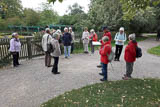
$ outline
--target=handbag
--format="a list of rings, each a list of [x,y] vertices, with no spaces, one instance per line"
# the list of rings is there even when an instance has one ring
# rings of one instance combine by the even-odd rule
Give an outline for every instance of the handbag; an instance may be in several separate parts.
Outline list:
[[[48,43],[49,36],[48,34],[47,41],[47,52],[51,53],[54,52],[54,51],[53,47],[51,43]]]

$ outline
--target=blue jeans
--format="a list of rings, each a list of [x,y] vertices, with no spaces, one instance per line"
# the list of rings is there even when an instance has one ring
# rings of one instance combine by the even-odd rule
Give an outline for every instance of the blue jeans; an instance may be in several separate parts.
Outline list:
[[[102,74],[104,75],[104,79],[107,80],[108,79],[107,75],[108,76],[107,74],[108,64],[106,64],[102,63]]]
[[[70,57],[71,47],[72,46],[64,46],[64,51],[65,57]]]

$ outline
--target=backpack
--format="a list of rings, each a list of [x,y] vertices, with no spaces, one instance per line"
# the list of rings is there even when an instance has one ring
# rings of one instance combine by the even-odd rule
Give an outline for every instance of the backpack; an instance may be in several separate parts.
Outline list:
[[[141,48],[137,46],[136,49],[136,58],[138,58],[142,57],[142,49]]]
[[[111,49],[111,53],[108,55],[107,53],[108,59],[108,61],[111,63],[114,58],[115,53],[114,52],[112,47]]]
[[[49,36],[48,34],[47,41],[47,52],[52,53],[54,52],[54,49],[51,43],[48,43]]]

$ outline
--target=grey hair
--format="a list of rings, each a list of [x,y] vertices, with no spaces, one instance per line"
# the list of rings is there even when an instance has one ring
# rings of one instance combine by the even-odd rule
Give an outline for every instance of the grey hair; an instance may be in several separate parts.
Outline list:
[[[130,34],[129,37],[130,40],[135,40],[136,36],[134,32],[133,34]]]
[[[13,34],[12,32],[12,37],[16,36],[17,35],[19,34],[15,32]]]
[[[53,38],[58,38],[59,34],[58,33],[54,33],[53,36]]]
[[[106,42],[109,41],[109,37],[108,36],[104,36],[102,39],[102,41]]]

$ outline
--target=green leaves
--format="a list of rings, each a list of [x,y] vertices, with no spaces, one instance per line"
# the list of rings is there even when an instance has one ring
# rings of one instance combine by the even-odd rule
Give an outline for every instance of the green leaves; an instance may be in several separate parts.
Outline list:
[[[49,3],[53,3],[54,4],[57,0],[47,0]],[[62,2],[63,2],[63,0],[59,0],[57,1]]]

